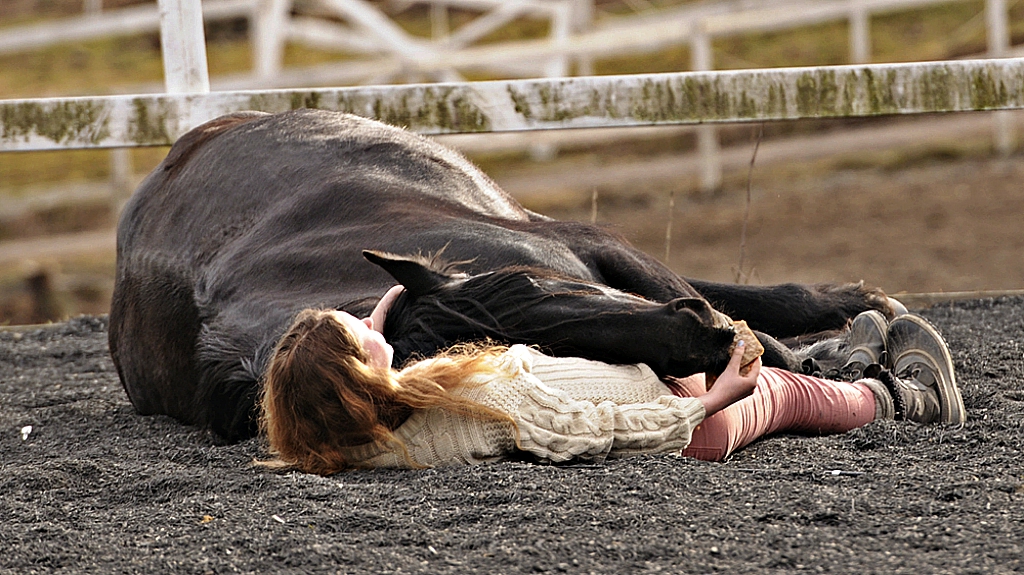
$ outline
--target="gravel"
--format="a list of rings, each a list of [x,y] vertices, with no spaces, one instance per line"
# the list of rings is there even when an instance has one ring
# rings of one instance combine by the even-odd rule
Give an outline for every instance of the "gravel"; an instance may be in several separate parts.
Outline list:
[[[258,439],[224,446],[207,433],[164,417],[141,417],[129,405],[107,352],[106,317],[85,316],[33,331],[0,331],[0,573],[74,572],[139,573],[315,572],[506,573],[604,573],[655,572],[1007,573],[1024,571],[1024,297],[949,303],[922,311],[948,338],[970,419],[962,428],[879,421],[845,434],[827,437],[776,436],[757,442],[720,464],[669,456],[639,457],[596,465],[547,466],[515,462],[437,470],[351,472],[329,477],[272,472],[250,465],[263,454]]]

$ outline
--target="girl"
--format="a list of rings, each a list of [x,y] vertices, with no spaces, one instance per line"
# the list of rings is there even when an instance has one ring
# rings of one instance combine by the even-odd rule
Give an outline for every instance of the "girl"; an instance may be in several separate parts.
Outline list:
[[[741,376],[742,341],[736,344],[731,363],[709,391],[704,389],[704,374],[663,382],[645,365],[613,365],[577,358],[552,358],[526,346],[465,345],[398,370],[391,369],[392,351],[378,329],[384,318],[379,309],[362,321],[340,310],[304,310],[281,340],[269,365],[261,402],[260,423],[275,459],[264,465],[326,475],[353,468],[429,466],[478,463],[528,455],[545,461],[594,460],[644,453],[677,452],[715,462],[762,436],[781,431],[823,434],[847,431],[879,418],[900,418],[923,422],[962,423],[965,418],[948,351],[939,335],[924,319],[907,314],[887,325],[879,312],[866,312],[855,319],[850,334],[851,359],[846,370],[865,376],[852,383],[827,380],[761,366],[759,359]]]

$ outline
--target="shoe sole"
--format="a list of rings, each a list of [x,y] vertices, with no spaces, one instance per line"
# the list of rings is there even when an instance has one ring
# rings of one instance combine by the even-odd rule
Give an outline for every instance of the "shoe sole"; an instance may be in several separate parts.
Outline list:
[[[939,369],[944,369],[944,374],[949,377],[938,378],[938,391],[940,406],[940,422],[948,424],[963,424],[966,420],[966,412],[960,391],[956,383],[952,359],[945,341],[934,326],[920,316],[910,314],[897,317],[890,325],[886,333],[887,346],[891,357],[892,370],[907,352],[896,353],[895,349],[899,346],[889,342],[900,337],[900,325],[904,323],[910,323],[930,335],[938,344],[934,350],[923,350],[919,347],[911,349],[916,352],[922,353],[936,364]]]

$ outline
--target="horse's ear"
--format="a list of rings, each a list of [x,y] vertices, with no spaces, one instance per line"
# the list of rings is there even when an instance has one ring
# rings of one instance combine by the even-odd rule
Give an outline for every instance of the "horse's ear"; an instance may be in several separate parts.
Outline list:
[[[450,278],[427,267],[417,260],[383,252],[370,250],[365,250],[361,253],[368,261],[379,266],[389,273],[392,277],[405,287],[411,295],[416,296],[425,294],[447,283]]]

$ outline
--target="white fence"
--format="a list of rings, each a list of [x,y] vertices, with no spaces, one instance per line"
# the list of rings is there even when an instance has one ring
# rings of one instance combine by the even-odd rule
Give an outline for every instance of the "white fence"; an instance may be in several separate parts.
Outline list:
[[[317,107],[343,110],[407,126],[420,133],[508,132],[566,128],[699,124],[806,118],[829,118],[1024,108],[1024,59],[1008,59],[708,72],[359,87],[208,92],[200,0],[160,0],[160,9],[167,93],[75,98],[0,100],[0,152],[81,148],[116,148],[169,144],[190,128],[221,114],[244,109],[278,111],[300,107]],[[603,53],[598,40],[627,36],[642,37],[633,46],[653,46],[669,38],[657,31],[685,20],[690,24],[674,31],[674,42],[690,33],[696,47],[713,36],[850,17],[859,18],[874,11],[932,4],[938,0],[852,0],[828,2],[789,2],[782,8],[753,10],[747,1],[689,5],[669,15],[636,16],[628,31],[609,24],[569,38],[535,43],[537,57],[557,55],[585,56]],[[233,14],[240,10],[279,13],[286,0],[209,0],[203,7],[207,14]],[[990,43],[1007,45],[1005,6],[1001,0],[988,0]],[[355,10],[358,0],[330,0]],[[502,9],[491,0],[479,0],[492,12]],[[695,59],[705,58],[709,50],[694,48]],[[421,64],[439,55],[414,57]],[[460,5],[476,0],[447,0]],[[850,28],[865,33],[866,27],[857,25]],[[152,25],[151,14],[143,24]]]
[[[573,60],[577,71],[586,74],[593,58],[639,53],[687,43],[691,49],[692,69],[705,72],[714,68],[711,45],[715,38],[778,31],[835,21],[849,21],[850,62],[863,63],[870,61],[870,19],[876,15],[964,1],[960,0],[791,0],[769,3],[747,0],[700,2],[652,13],[595,20],[593,0],[407,0],[405,4],[431,4],[431,37],[411,36],[388,18],[376,4],[361,0],[318,0],[305,3],[317,10],[308,14],[292,14],[293,0],[173,0],[123,9],[99,13],[95,0],[84,0],[85,14],[69,19],[4,30],[0,37],[0,53],[36,48],[58,42],[151,31],[159,28],[162,16],[202,13],[207,20],[243,17],[249,19],[253,49],[253,72],[212,79],[213,90],[238,90],[385,82],[411,78],[459,80],[461,71],[483,69],[504,77],[566,76]],[[205,92],[212,80],[206,79],[200,27],[164,26],[165,68],[180,66],[197,74],[191,89],[182,74],[170,72],[164,87],[140,86],[142,92],[164,91],[170,93]],[[283,45],[288,41],[362,54],[364,59],[291,69],[282,69]],[[473,46],[486,34],[516,18],[525,16],[545,18],[551,23],[548,38]],[[1014,54],[1009,41],[1006,0],[985,0],[987,57],[1006,57]],[[722,175],[717,132],[711,125],[697,128],[704,189],[719,187]],[[993,133],[997,150],[1006,154],[1013,148],[1012,123],[1004,117],[994,120]],[[477,10],[483,15],[455,29],[450,29],[447,14],[448,7]],[[173,37],[187,28],[200,36],[182,44]],[[186,12],[178,9],[183,1],[192,6]]]
[[[300,107],[324,107],[374,117],[424,133],[492,132],[563,128],[685,124],[987,110],[1006,110],[1024,108],[1024,59],[1009,59],[642,75],[610,76],[351,88],[209,92],[200,0],[160,0],[159,11],[166,86],[166,94],[0,101],[0,151],[168,145],[190,128],[224,113],[244,109],[278,111]],[[925,5],[935,0],[850,0],[845,2],[787,3],[781,13],[744,12],[746,19],[737,15],[735,3],[686,6],[687,31],[698,44],[713,35],[815,22],[850,14],[863,15],[884,7]],[[404,33],[389,27],[371,6],[358,0],[320,0],[368,31],[383,37],[388,45],[407,44],[399,53],[422,62],[439,56],[430,50],[421,56]],[[989,22],[1001,22],[994,33],[1004,45],[1007,41],[1004,0],[988,0]],[[219,0],[218,7],[230,1],[281,15],[291,0]],[[707,58],[708,48],[694,49],[694,59]],[[501,13],[503,6],[521,7],[520,2],[498,5],[491,13]],[[569,50],[563,43],[554,42],[556,49]],[[566,5],[577,0],[555,0]]]
[[[1024,58],[918,63],[682,73],[366,87],[10,100],[0,101],[0,151],[166,145],[194,126],[225,113],[241,110],[281,111],[301,107],[327,108],[373,117],[428,134],[651,125],[694,124],[811,118],[865,117],[877,115],[1024,109]]]

